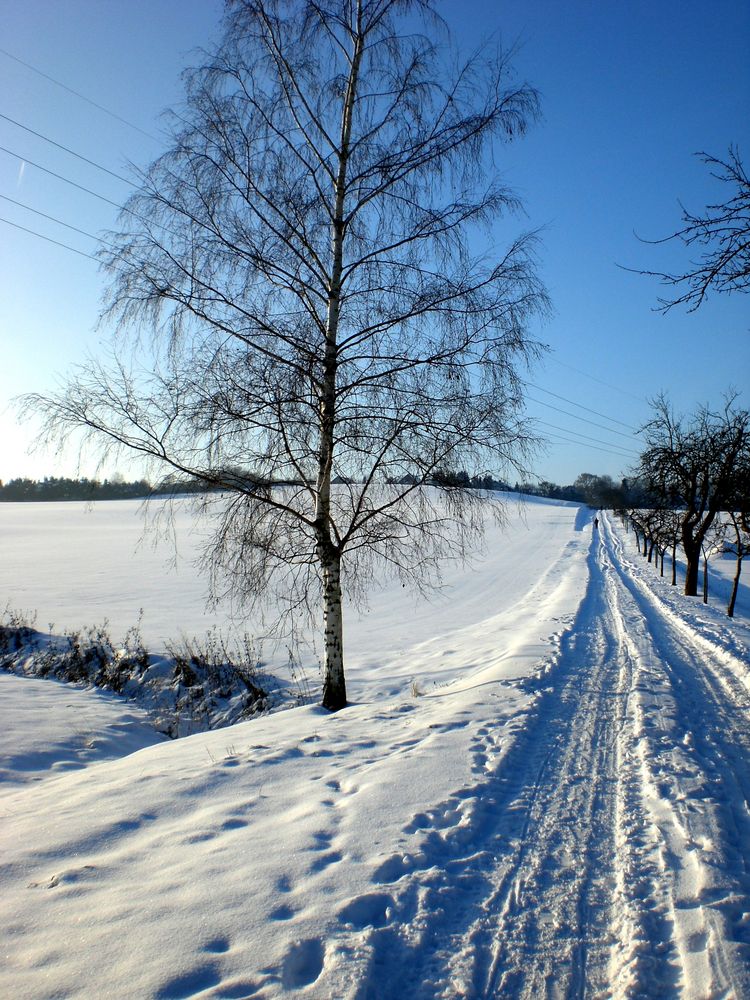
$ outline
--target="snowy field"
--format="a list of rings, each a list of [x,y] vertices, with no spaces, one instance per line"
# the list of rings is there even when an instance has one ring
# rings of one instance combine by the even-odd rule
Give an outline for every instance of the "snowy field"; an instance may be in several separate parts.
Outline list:
[[[671,588],[636,554],[633,539],[606,517],[594,533],[589,511],[550,501],[508,506],[508,527],[489,530],[486,551],[471,567],[446,571],[443,591],[430,602],[414,602],[399,586],[380,589],[365,612],[348,614],[346,636],[352,706],[333,716],[309,705],[179,741],[163,741],[140,712],[111,695],[1,674],[0,781],[0,996],[18,998],[311,998],[638,997],[743,998],[750,994],[750,601],[744,585],[734,623],[717,599],[708,608]],[[228,609],[208,613],[201,581],[190,562],[197,536],[186,512],[176,525],[178,564],[169,567],[170,546],[142,542],[138,506],[125,503],[0,506],[3,551],[0,605],[38,612],[37,627],[61,630],[106,620],[118,637],[143,613],[142,630],[150,650],[216,625],[261,633],[261,623],[233,621]],[[718,564],[712,591],[726,590],[731,564]],[[266,645],[269,662],[282,655]]]

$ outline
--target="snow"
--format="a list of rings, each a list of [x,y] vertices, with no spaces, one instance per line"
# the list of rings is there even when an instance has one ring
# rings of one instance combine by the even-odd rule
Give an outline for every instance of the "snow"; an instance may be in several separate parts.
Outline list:
[[[161,741],[136,710],[112,696],[41,680],[0,675],[2,776],[0,883],[0,995],[17,998],[338,997],[375,998],[598,996],[740,997],[750,995],[750,734],[749,729],[750,609],[744,590],[735,621],[675,592],[637,554],[630,537],[606,515],[594,533],[589,512],[566,504],[530,503],[521,511],[510,502],[506,530],[489,529],[486,552],[470,567],[451,567],[435,600],[415,602],[397,585],[378,590],[365,613],[348,612],[346,642],[354,704],[334,716],[309,705],[177,741]],[[202,585],[188,558],[196,536],[186,511],[176,529],[182,554],[176,572],[165,568],[166,547],[134,546],[142,530],[135,504],[7,506],[0,509],[7,601],[67,629],[107,617],[115,634],[131,626],[141,606],[147,645],[233,623],[228,609],[206,612]]]
[[[68,771],[85,768],[99,761],[117,759],[165,739],[154,728],[145,712],[123,703],[121,698],[98,691],[81,690],[53,681],[25,678],[0,672],[0,691],[2,695],[2,734],[0,738],[0,781],[4,785],[37,782]]]

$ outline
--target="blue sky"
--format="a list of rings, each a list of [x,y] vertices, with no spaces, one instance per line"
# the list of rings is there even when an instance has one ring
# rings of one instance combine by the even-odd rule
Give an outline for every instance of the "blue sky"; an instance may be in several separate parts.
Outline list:
[[[498,246],[521,227],[543,227],[540,268],[553,300],[554,316],[534,334],[551,347],[547,359],[530,374],[529,409],[552,440],[535,464],[538,477],[569,483],[582,470],[620,476],[639,448],[629,433],[649,415],[646,398],[667,390],[679,411],[718,401],[730,385],[741,391],[740,403],[750,407],[750,299],[712,296],[698,312],[655,313],[659,284],[616,266],[679,270],[688,263],[683,248],[646,246],[635,237],[659,238],[679,226],[679,200],[695,211],[728,195],[693,154],[701,150],[723,157],[732,142],[750,162],[750,5],[739,0],[630,2],[444,0],[438,7],[467,51],[495,31],[506,45],[517,44],[515,72],[541,90],[544,120],[523,140],[498,152],[499,168],[524,200],[527,216],[497,229]],[[121,174],[128,160],[144,165],[161,150],[159,112],[180,98],[179,71],[191,61],[190,51],[217,36],[221,3],[215,0],[26,0],[0,6],[0,48],[142,128],[150,137],[118,121],[0,52],[0,113]],[[20,392],[49,390],[72,363],[97,350],[108,334],[95,328],[103,281],[95,263],[0,222],[0,478],[75,473],[72,456],[26,455],[34,427],[18,425],[9,400]],[[116,208],[37,170],[32,160],[119,204],[128,193],[126,185],[0,118],[0,144],[27,161],[0,151],[0,217],[92,254],[96,243],[11,203],[11,198],[93,234],[114,224]],[[562,442],[575,431],[598,441]],[[117,469],[128,478],[140,471],[121,461]]]

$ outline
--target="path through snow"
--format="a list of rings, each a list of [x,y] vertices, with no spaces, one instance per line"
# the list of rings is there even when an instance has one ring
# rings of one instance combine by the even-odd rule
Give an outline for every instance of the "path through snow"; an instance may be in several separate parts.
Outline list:
[[[396,910],[409,918],[374,931],[355,949],[370,968],[354,972],[351,995],[363,998],[502,997],[529,999],[581,996],[733,998],[750,997],[750,697],[741,679],[748,667],[695,632],[669,611],[624,557],[622,545],[605,517],[589,554],[589,586],[572,629],[565,637],[551,686],[542,693],[508,752],[486,773],[487,750],[497,741],[491,724],[479,730],[473,747],[476,780],[436,807],[412,818],[406,829],[422,837],[417,870],[404,872],[397,855],[382,867],[382,881]],[[469,825],[455,825],[461,803],[474,803]]]

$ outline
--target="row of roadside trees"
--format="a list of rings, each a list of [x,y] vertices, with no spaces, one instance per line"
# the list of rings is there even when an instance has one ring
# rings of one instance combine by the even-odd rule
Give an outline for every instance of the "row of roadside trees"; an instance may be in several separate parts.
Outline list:
[[[727,546],[736,554],[736,571],[727,613],[733,617],[743,560],[750,550],[750,412],[735,407],[736,396],[728,396],[722,411],[713,411],[704,405],[688,418],[676,416],[665,396],[655,399],[653,416],[644,429],[646,445],[638,463],[634,488],[636,499],[623,511],[636,532],[641,550],[650,562],[655,559],[660,565],[663,576],[665,554],[670,551],[672,559],[672,585],[676,584],[676,554],[678,546],[682,547],[686,562],[685,595],[697,596],[700,567],[703,562],[703,598],[708,599],[708,559]]]

